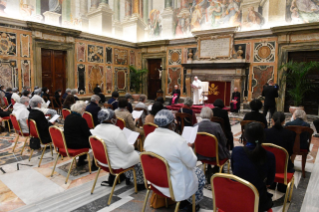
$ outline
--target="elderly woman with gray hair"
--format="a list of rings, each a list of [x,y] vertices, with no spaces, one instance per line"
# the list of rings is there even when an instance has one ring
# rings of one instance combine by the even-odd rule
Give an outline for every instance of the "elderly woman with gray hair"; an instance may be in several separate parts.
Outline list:
[[[184,122],[186,127],[187,126],[192,126],[197,123],[197,121],[194,111],[192,110],[193,100],[191,98],[187,97],[184,102],[184,103],[183,107],[178,110],[179,113],[187,113],[191,115],[192,116],[192,120],[190,120],[187,118],[185,118]]]
[[[136,174],[137,178],[138,190],[142,190],[145,189],[144,185],[143,174],[140,163],[139,157],[139,153],[134,150],[134,146],[129,144],[125,135],[122,130],[118,127],[116,125],[117,120],[114,111],[110,109],[103,109],[98,112],[98,119],[100,124],[96,126],[94,130],[91,131],[93,135],[100,137],[105,143],[108,149],[109,158],[113,169],[125,169],[130,167],[135,166]],[[130,171],[125,173],[127,185],[128,184],[133,181],[133,175],[132,171]],[[108,181],[103,181],[101,185],[107,185],[112,186],[114,181],[114,176],[110,174]],[[99,164],[102,166],[104,164]]]
[[[64,132],[66,143],[68,148],[73,149],[91,148],[90,144],[89,143],[89,136],[91,136],[91,133],[86,121],[82,116],[86,107],[86,103],[82,101],[77,101],[76,103],[71,106],[71,113],[70,115],[66,117],[64,125]],[[86,159],[86,155],[82,155],[81,157],[80,155],[78,162],[77,161],[77,166],[82,166],[86,164],[85,159]],[[93,171],[97,170],[97,168],[93,160],[92,165],[92,171]]]
[[[39,88],[38,89],[34,91],[34,96],[31,98],[34,98],[36,96],[40,97],[42,101],[41,103],[41,107],[39,107],[42,112],[46,115],[48,115],[53,116],[57,114],[57,111],[53,109],[49,109],[43,98],[40,96],[42,91],[42,90],[43,89]]]
[[[307,119],[306,114],[304,110],[297,109],[293,114],[292,119],[294,120],[285,124],[287,125],[284,126],[299,126],[310,127],[310,124],[306,122]],[[304,132],[305,133],[301,133],[300,138],[300,149],[307,149],[308,147],[308,143],[309,137],[308,133]]]

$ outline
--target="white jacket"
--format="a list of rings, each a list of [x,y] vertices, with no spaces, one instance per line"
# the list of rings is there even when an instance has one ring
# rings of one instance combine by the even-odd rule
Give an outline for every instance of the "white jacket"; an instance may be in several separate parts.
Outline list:
[[[25,105],[18,102],[17,101],[13,107],[12,115],[13,113],[16,117],[18,121],[23,132],[24,133],[29,133],[29,129],[27,125],[27,123],[28,117],[30,112],[27,109]]]
[[[134,147],[128,143],[126,136],[120,128],[112,124],[105,124],[103,123],[98,125],[91,131],[92,135],[100,137],[105,143],[107,147],[110,161],[111,161],[111,165],[113,169],[128,168],[133,166],[140,162],[138,152],[134,151]]]
[[[166,159],[168,163],[170,168],[171,180],[176,201],[180,201],[185,200],[194,194],[198,189],[198,180],[196,175],[194,169],[196,165],[197,159],[193,151],[187,144],[186,140],[176,133],[168,129],[161,128],[157,128],[154,132],[149,134],[146,139],[144,146],[145,150],[155,153],[161,156]],[[155,187],[165,195],[170,197],[169,189],[156,186]]]

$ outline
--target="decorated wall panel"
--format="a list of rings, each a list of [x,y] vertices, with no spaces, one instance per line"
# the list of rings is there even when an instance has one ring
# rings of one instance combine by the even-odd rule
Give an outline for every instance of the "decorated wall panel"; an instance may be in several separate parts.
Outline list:
[[[111,66],[107,66],[106,69],[106,89],[108,94],[110,94],[112,91],[113,78],[113,74],[112,67]]]
[[[31,87],[31,61],[29,60],[24,60],[22,61],[21,62],[21,75],[22,83],[22,87],[26,86]]]
[[[252,98],[259,98],[261,97],[263,88],[270,79],[274,79],[274,67],[272,66],[255,66],[253,67],[252,78]]]
[[[9,56],[17,56],[17,42],[16,35],[15,33],[11,33],[3,32],[0,31],[1,36],[0,39],[0,55]]]
[[[114,53],[114,64],[117,65],[128,65],[128,50],[121,49],[115,48]]]
[[[77,67],[78,69],[77,73],[78,79],[77,87],[80,94],[85,94],[86,91],[85,86],[85,81],[86,83],[85,77],[86,79],[85,65],[81,64],[80,63]]]
[[[30,36],[25,34],[21,34],[20,37],[20,45],[21,57],[24,57],[29,58],[30,56],[30,40],[29,42]]]
[[[85,56],[86,50],[86,45],[82,43],[78,43],[77,46],[76,51],[77,49],[77,61],[80,62],[85,62],[86,60],[85,61],[86,55]]]
[[[115,84],[115,90],[117,90],[121,92],[125,92],[127,91],[127,87],[128,81],[127,82],[128,72],[128,68],[119,67],[115,67],[114,73],[115,75],[115,80],[114,78]]]
[[[6,60],[2,59],[4,60],[0,60],[0,74],[1,72],[0,79],[0,84],[5,86],[5,88],[12,87],[19,87],[19,83],[18,79],[19,79],[18,73],[17,62],[16,60]]]
[[[113,52],[112,50],[114,50],[110,47],[106,47],[106,63],[111,64],[113,63],[112,59],[113,59],[112,51]]]
[[[101,90],[104,90],[105,82],[105,80],[103,66],[95,65],[89,65],[88,68],[88,74],[89,92],[92,93],[97,84],[98,85],[100,86]]]
[[[168,58],[169,64],[170,65],[180,65],[182,62],[182,50],[180,49],[175,49],[173,50],[169,50]]]
[[[182,68],[178,67],[172,67],[168,68],[168,79],[167,88],[167,92],[170,93],[173,91],[175,85],[179,85],[180,88],[181,86],[181,72]]]
[[[104,54],[103,47],[99,46],[92,45],[88,45],[88,62],[101,63],[103,63]]]
[[[274,42],[268,42],[264,41],[266,42],[254,43],[254,62],[257,63],[273,62],[275,61],[276,47],[276,43]]]

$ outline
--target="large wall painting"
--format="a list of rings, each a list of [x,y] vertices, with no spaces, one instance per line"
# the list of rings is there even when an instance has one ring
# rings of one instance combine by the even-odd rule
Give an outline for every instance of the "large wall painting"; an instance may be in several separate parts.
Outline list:
[[[17,60],[0,60],[0,84],[5,86],[5,88],[12,87],[10,88],[19,87],[18,76]]]
[[[170,93],[173,91],[175,85],[179,85],[177,86],[181,87],[181,68],[179,67],[170,67],[168,70],[168,77],[167,88],[167,92]]]
[[[101,63],[103,63],[103,47],[99,46],[92,45],[88,45],[88,62]]]
[[[310,23],[319,21],[319,1],[317,0],[287,0],[286,3],[286,21],[292,24]]]
[[[80,62],[85,62],[85,57],[86,57],[85,55],[86,45],[82,43],[78,43],[77,46],[77,61]]]
[[[112,68],[111,66],[107,66],[106,69],[106,89],[108,93],[111,93],[112,91],[112,87],[113,77]]]
[[[22,84],[23,88],[25,86],[31,87],[31,64],[30,60],[24,60],[22,61],[21,62],[21,74]]]
[[[88,68],[89,87],[89,93],[93,93],[94,88],[98,85],[99,85],[102,91],[104,88],[104,76],[103,67],[98,65],[89,65]]]
[[[16,38],[16,34],[12,33],[0,32],[1,35],[0,40],[0,55],[16,56],[17,54]]]
[[[114,60],[115,65],[128,65],[128,50],[119,49],[115,48],[114,51],[114,59],[115,61]]]
[[[85,77],[86,79],[85,72],[85,65],[81,64],[79,64],[78,67],[78,74],[77,72],[78,78],[78,90],[80,94],[85,94]]]
[[[262,42],[258,43],[254,43],[254,62],[258,62],[262,63],[269,62],[273,62],[275,61],[276,43],[274,42]]]
[[[115,67],[115,72],[114,70],[115,78],[115,90],[122,92],[126,92],[127,79],[128,73],[128,69],[123,67]]]
[[[21,57],[25,57],[29,58],[30,56],[30,46],[29,37],[30,37],[29,35],[21,34],[20,35],[20,45]]]
[[[256,99],[261,97],[263,88],[270,79],[274,80],[274,67],[272,66],[255,66],[253,67],[252,80],[252,96],[253,100],[255,97]]]

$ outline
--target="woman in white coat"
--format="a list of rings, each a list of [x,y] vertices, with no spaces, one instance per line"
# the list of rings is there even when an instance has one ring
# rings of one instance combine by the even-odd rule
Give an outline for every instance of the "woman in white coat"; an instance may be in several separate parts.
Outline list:
[[[197,158],[192,149],[188,144],[186,140],[178,134],[173,131],[174,127],[174,116],[169,110],[163,109],[156,114],[154,121],[158,128],[152,133],[148,135],[145,141],[144,147],[146,151],[149,151],[159,155],[166,159],[170,167],[171,181],[176,201],[182,201],[180,207],[183,211],[187,211],[192,208],[192,196],[195,192],[196,198],[196,205],[203,199],[203,190],[206,180],[202,170],[196,166]],[[169,189],[156,186],[155,187],[160,191],[167,196],[169,196]],[[200,206],[195,206],[198,211]]]
[[[113,169],[125,169],[130,167],[135,166],[138,188],[139,191],[145,189],[142,169],[139,158],[139,153],[134,150],[134,146],[129,144],[125,135],[121,129],[115,125],[117,121],[114,111],[110,109],[103,109],[98,112],[98,119],[101,124],[97,125],[91,132],[92,134],[101,138],[105,143],[107,147],[108,151],[109,158]],[[134,172],[130,171],[125,173],[127,185],[128,184],[133,181],[133,173]],[[114,177],[110,173],[109,182],[102,182],[102,186],[108,183],[110,187],[113,185]]]

